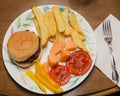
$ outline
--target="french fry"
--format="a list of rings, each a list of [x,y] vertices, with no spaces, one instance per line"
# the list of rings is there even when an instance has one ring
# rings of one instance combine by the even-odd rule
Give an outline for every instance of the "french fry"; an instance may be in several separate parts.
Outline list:
[[[83,33],[81,28],[80,27],[76,17],[74,13],[71,13],[69,17],[69,19],[71,26],[75,29],[83,36],[85,36],[84,33]]]
[[[62,48],[66,47],[65,46],[65,42],[66,44],[64,35],[59,33],[58,31],[56,34],[56,41],[60,42],[62,44]]]
[[[37,20],[40,27],[40,29],[41,35],[40,33],[41,37],[40,36],[41,39],[41,46],[44,47],[47,43],[49,36],[48,28],[47,27],[44,17],[43,13],[36,7],[32,7],[32,10]]]
[[[86,37],[80,34],[78,34],[80,39],[83,41],[87,40],[86,39]],[[70,30],[71,32],[75,30],[76,29],[73,29],[70,25]],[[78,33],[79,33],[79,32],[78,31]]]
[[[55,40],[55,35],[54,37],[50,37],[49,40],[50,42],[54,42]]]
[[[70,26],[68,18],[68,9],[70,8],[66,7],[62,13],[63,18],[65,23],[65,29],[64,34],[65,36],[69,36],[70,34]]]
[[[71,36],[74,42],[78,47],[83,49],[83,50],[87,51],[87,49],[85,45],[82,41],[79,36],[79,33],[75,30],[73,29],[71,32]]]
[[[33,19],[33,20],[37,30],[38,35],[41,39],[41,33],[40,35],[41,31],[40,33],[40,28],[37,20],[35,16]]]
[[[57,27],[54,16],[52,11],[47,11],[45,14],[46,21],[48,26],[49,34],[50,32],[50,37],[51,37],[55,36],[56,32],[57,28],[56,30]]]
[[[30,77],[39,87],[45,94],[46,92],[46,90],[42,84],[38,81],[34,75],[34,74],[31,70],[27,70],[26,73],[26,75]]]
[[[86,40],[86,37],[80,34],[78,34],[81,40],[84,41]]]
[[[53,13],[55,17],[56,23],[57,23],[58,31],[61,33],[65,31],[65,25],[64,20],[58,6],[53,6],[52,9]]]

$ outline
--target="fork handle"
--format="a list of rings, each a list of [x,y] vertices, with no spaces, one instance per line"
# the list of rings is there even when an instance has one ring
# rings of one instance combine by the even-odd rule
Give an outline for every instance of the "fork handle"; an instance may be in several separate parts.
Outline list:
[[[118,84],[119,80],[119,76],[117,70],[116,69],[116,65],[114,57],[112,48],[112,44],[110,43],[108,44],[111,57],[111,61],[112,71],[112,78],[115,84]]]

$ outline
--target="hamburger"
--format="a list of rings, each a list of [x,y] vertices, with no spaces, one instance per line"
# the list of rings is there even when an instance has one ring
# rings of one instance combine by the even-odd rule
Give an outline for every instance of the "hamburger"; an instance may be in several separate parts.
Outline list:
[[[7,45],[8,52],[9,56],[15,64],[19,66],[19,67],[26,68],[30,66],[34,63],[40,59],[41,55],[40,39],[35,33],[27,30],[25,31],[19,31],[12,34],[8,40]]]

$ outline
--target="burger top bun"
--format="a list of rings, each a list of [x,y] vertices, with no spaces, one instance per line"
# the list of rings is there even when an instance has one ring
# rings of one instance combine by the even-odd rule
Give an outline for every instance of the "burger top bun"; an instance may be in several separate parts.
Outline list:
[[[39,42],[40,43],[38,36],[33,32],[27,31],[19,31],[14,33],[10,36],[10,37],[7,44],[8,52],[9,55],[12,60],[16,62],[17,61],[19,62],[24,61],[28,59],[36,53],[40,46]],[[39,58],[39,55],[38,56]]]

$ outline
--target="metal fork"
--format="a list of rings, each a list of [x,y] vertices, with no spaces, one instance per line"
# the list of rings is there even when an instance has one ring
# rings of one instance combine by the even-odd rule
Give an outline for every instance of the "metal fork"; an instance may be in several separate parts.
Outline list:
[[[118,85],[119,80],[119,76],[117,70],[116,69],[116,65],[113,53],[112,46],[111,41],[112,43],[112,32],[111,27],[110,20],[107,20],[103,22],[103,27],[102,25],[103,28],[104,38],[108,45],[111,57],[111,61],[112,73],[112,79],[116,85],[117,83]]]

